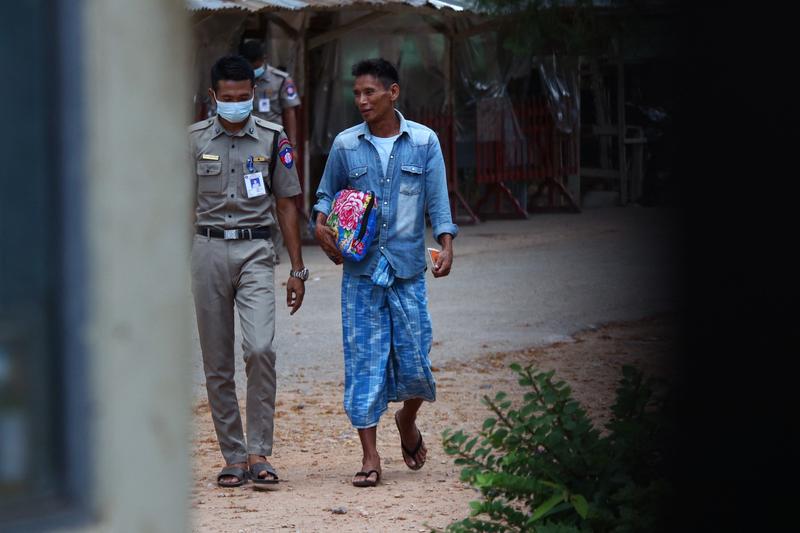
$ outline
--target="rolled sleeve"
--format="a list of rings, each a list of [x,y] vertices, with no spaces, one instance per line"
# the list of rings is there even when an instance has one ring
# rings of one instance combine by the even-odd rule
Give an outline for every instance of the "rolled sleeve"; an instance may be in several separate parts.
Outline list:
[[[427,211],[430,218],[434,237],[438,241],[442,234],[449,233],[455,238],[458,233],[458,227],[452,222],[452,218],[447,187],[446,171],[439,141],[435,134],[431,134],[431,138],[428,147],[428,156],[426,182],[427,200]]]
[[[327,216],[330,212],[332,201],[326,198],[321,198],[323,199],[318,199],[317,203],[313,206],[313,211],[321,213]]]
[[[438,242],[441,235],[446,234],[450,234],[454,238],[457,236],[459,229],[457,225],[451,222],[452,223],[445,223],[433,226],[432,230],[435,240]]]

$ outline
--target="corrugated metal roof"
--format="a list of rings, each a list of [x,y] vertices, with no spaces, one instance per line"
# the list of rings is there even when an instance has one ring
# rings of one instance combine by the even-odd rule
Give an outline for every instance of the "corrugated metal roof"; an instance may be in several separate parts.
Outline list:
[[[438,9],[450,9],[454,11],[467,11],[472,4],[471,0],[185,0],[187,8],[193,11],[204,10],[239,9],[255,12],[268,8],[295,10],[307,8],[329,8],[362,6],[366,8],[372,7],[383,6],[390,4],[402,4],[414,7],[428,6]]]
[[[314,9],[333,9],[347,7],[359,7],[367,9],[390,5],[404,5],[410,7],[420,7],[425,6],[437,9],[447,9],[457,12],[486,13],[486,8],[478,8],[476,0],[184,0],[188,9],[193,11],[208,10],[239,9],[254,12],[262,10],[299,10],[307,8]],[[607,8],[620,7],[624,2],[620,0],[591,0],[594,6]],[[644,4],[649,5],[669,4],[674,0],[645,0]],[[561,0],[558,5],[567,6],[574,6],[578,0]],[[520,7],[513,4],[508,6],[510,14],[516,12]],[[548,0],[542,0],[540,7],[547,7],[552,3]]]

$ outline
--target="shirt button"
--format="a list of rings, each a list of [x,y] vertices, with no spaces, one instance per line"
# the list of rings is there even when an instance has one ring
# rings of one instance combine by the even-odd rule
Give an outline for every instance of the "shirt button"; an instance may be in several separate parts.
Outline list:
[[[393,155],[390,155],[390,159],[393,159]]]
[[[235,196],[232,194],[229,196],[232,198]]]
[[[388,202],[386,201],[385,200],[384,205],[388,205]]]
[[[384,246],[382,246],[379,248],[383,250],[384,248]]]
[[[388,225],[385,223],[384,222],[383,227],[386,227]]]
[[[232,143],[231,148],[235,148],[235,144],[233,144]]]
[[[231,168],[231,173],[235,172],[235,169]]]

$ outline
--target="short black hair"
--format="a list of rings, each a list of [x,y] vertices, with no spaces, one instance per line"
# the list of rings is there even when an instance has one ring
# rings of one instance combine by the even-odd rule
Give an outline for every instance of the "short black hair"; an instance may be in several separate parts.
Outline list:
[[[387,90],[393,83],[399,84],[399,77],[396,68],[388,61],[382,58],[373,58],[360,61],[352,66],[352,75],[356,77],[367,75],[371,75],[379,79]]]
[[[211,69],[211,81],[212,87],[216,92],[219,80],[229,80],[234,81],[249,80],[251,85],[255,85],[254,71],[248,61],[242,56],[230,55],[221,58],[215,62]]]
[[[251,63],[252,63],[264,58],[264,51],[262,43],[257,40],[248,40],[241,43],[239,49],[239,54]]]

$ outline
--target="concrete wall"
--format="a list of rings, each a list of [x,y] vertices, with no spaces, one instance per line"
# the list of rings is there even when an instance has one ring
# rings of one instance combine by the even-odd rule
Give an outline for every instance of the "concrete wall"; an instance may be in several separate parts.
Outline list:
[[[182,0],[90,0],[84,3],[84,94],[75,96],[83,99],[87,195],[86,228],[88,239],[88,324],[85,333],[90,359],[92,474],[92,525],[81,530],[155,532],[178,532],[188,529],[187,496],[190,470],[188,443],[190,333],[188,256],[189,244],[190,179],[185,156],[189,65],[187,19]]]

